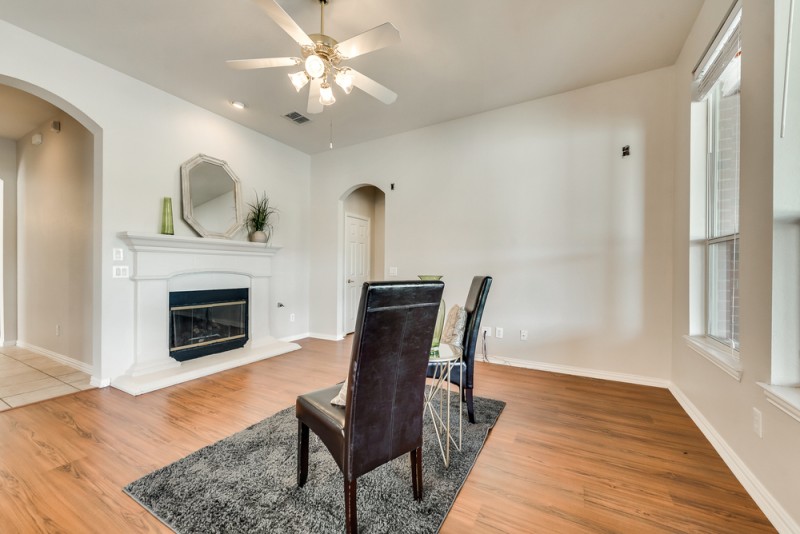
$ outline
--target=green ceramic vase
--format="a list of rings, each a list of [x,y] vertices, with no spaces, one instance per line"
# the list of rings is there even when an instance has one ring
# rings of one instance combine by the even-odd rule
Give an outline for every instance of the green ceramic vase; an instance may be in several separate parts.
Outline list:
[[[164,197],[163,200],[162,211],[162,215],[161,234],[169,235],[173,235],[174,233],[173,215],[172,208],[172,199],[169,197]]]

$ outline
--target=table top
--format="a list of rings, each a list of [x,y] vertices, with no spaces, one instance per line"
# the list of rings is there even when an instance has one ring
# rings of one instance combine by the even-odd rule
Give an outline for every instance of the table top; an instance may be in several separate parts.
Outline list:
[[[450,361],[454,361],[460,359],[460,356],[455,354],[449,344],[441,343],[439,347],[439,355],[429,357],[429,361],[433,363],[440,362],[445,363]]]

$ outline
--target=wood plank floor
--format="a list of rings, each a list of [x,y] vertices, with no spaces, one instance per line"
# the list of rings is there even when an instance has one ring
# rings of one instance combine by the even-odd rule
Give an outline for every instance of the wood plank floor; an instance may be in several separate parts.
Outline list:
[[[446,521],[441,532],[628,533],[661,532],[721,533],[776,532],[704,437],[667,390],[480,363],[476,367],[476,394],[504,400],[507,405]],[[349,343],[304,339],[302,350],[134,398],[113,388],[91,390],[0,413],[0,533],[47,532],[87,533],[171,532],[120,490],[123,486],[149,472],[242,429],[290,405],[298,394],[341,381],[349,359]]]

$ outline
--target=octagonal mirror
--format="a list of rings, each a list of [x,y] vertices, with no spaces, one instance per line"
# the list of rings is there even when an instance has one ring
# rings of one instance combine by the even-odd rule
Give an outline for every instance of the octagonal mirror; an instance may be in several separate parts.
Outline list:
[[[225,161],[202,154],[198,154],[181,165],[183,219],[202,237],[215,237],[230,238],[244,225],[240,181]]]

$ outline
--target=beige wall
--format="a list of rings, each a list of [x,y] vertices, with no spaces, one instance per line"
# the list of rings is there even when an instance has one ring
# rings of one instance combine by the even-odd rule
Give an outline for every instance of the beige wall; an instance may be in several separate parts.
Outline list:
[[[63,113],[51,119],[61,121],[61,133],[52,132],[49,121],[18,141],[19,229],[19,341],[23,344],[45,349],[87,364],[92,365],[92,243],[93,139],[91,133],[69,116]],[[38,133],[44,137],[41,145],[32,145],[30,135]]]
[[[398,267],[398,279],[414,279],[418,273],[444,274],[446,304],[464,302],[472,276],[487,273],[495,277],[483,324],[506,329],[504,339],[489,339],[489,355],[530,363],[591,369],[606,373],[666,380],[669,376],[671,301],[671,203],[674,105],[672,69],[664,69],[313,156],[311,199],[311,331],[331,336],[341,334],[339,275],[342,236],[337,208],[341,196],[367,178],[386,193],[386,267]],[[622,145],[631,145],[632,156],[621,158]],[[520,341],[520,329],[529,330],[529,341]]]
[[[2,301],[0,312],[0,339],[4,345],[13,345],[17,338],[17,195],[16,140],[0,139],[0,180],[2,184],[2,229],[0,251],[2,258],[0,265],[0,277]]]
[[[380,281],[386,279],[387,273],[385,267],[385,194],[376,188],[374,210],[375,215],[372,226],[373,247],[372,248],[372,280]]]

